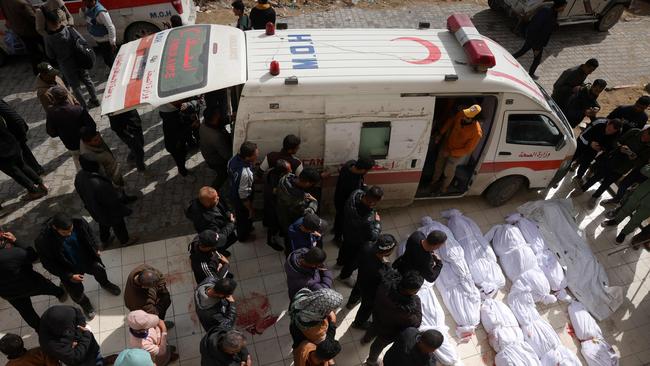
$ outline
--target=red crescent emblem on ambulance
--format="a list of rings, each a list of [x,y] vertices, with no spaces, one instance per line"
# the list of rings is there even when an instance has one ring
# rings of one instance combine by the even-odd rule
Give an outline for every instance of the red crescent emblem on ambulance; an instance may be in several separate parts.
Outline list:
[[[426,48],[428,52],[428,57],[418,60],[411,60],[401,59],[404,61],[409,63],[422,65],[434,63],[440,59],[441,55],[440,49],[435,45],[429,41],[416,37],[401,37],[390,40],[392,41],[401,40],[413,41],[420,44]]]

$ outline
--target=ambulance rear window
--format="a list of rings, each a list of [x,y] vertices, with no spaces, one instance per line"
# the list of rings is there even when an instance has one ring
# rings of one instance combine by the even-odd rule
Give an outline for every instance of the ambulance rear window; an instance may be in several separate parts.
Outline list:
[[[163,50],[158,89],[158,97],[166,97],[203,87],[207,84],[208,76],[210,25],[195,25],[172,29],[168,34]]]

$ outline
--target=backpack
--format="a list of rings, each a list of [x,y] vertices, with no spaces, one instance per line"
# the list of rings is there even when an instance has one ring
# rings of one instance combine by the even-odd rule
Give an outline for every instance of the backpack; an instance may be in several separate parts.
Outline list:
[[[72,43],[73,53],[74,58],[77,65],[79,67],[82,69],[91,69],[94,65],[96,57],[92,47],[89,46],[87,42],[75,29],[68,27],[70,34],[70,38]]]

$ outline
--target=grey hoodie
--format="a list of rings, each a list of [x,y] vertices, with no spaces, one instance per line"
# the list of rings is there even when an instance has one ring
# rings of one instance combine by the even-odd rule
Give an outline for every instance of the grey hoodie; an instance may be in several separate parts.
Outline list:
[[[72,38],[84,38],[74,28],[68,27],[62,27],[60,30],[48,33],[44,38],[46,55],[51,59],[55,59],[57,62],[63,75],[70,85],[79,85],[79,74],[81,70],[77,65],[74,55],[73,44]]]
[[[202,283],[198,285],[194,296],[197,315],[202,326],[206,332],[215,326],[220,326],[221,328],[230,329],[234,327],[236,319],[236,305],[223,298],[213,298],[208,296],[206,292],[209,288],[213,287],[214,278],[208,276]]]

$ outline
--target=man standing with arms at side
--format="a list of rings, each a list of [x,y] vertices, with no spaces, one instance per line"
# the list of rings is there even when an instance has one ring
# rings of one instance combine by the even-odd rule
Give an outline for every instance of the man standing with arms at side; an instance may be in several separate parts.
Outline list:
[[[96,0],[83,0],[84,6],[80,10],[80,17],[85,20],[88,31],[96,42],[106,66],[110,69],[114,62],[116,51],[116,30],[111,18],[106,8]]]
[[[88,320],[92,320],[96,315],[92,304],[84,292],[83,282],[86,273],[93,275],[100,286],[113,295],[118,296],[121,292],[120,287],[110,282],[107,277],[106,271],[100,257],[100,252],[89,226],[84,219],[73,219],[63,213],[58,213],[48,220],[35,242],[35,246],[44,268],[49,272],[59,277],[62,284],[69,294],[73,301],[81,306],[85,316]]]
[[[522,56],[532,49],[534,54],[534,58],[529,70],[529,75],[535,80],[539,79],[535,72],[542,60],[543,49],[547,45],[554,30],[558,27],[557,22],[558,15],[563,12],[567,4],[567,0],[553,0],[553,4],[551,7],[543,6],[535,13],[526,28],[525,41],[521,48],[511,56],[517,59]]]
[[[599,65],[597,59],[593,58],[586,61],[584,64],[564,70],[560,76],[553,85],[552,97],[561,110],[565,110],[567,104],[571,96],[578,91],[579,87],[583,85],[587,77],[597,69]]]
[[[362,157],[357,160],[351,160],[345,163],[339,172],[334,197],[334,204],[336,211],[334,226],[334,241],[343,242],[343,232],[345,204],[347,200],[354,191],[363,188],[365,175],[371,170],[375,163],[372,158]]]
[[[30,168],[39,175],[43,175],[45,172],[41,165],[37,161],[27,143],[27,134],[29,127],[23,118],[7,103],[2,99],[0,99],[0,117],[4,119],[9,132],[15,137],[19,144],[23,159]]]
[[[244,141],[241,146],[238,154],[231,158],[228,164],[228,173],[230,182],[231,198],[235,207],[235,221],[238,239],[243,242],[248,240],[250,235],[253,230],[253,225],[252,221],[254,216],[253,201],[253,190],[254,176],[253,169],[259,155],[259,151],[256,144],[248,141]]]
[[[405,251],[393,264],[393,268],[397,269],[402,275],[410,271],[416,271],[428,282],[434,283],[441,271],[443,265],[442,260],[433,252],[446,243],[447,237],[443,231],[434,230],[426,236],[421,231],[415,231],[408,239],[406,243]]]

